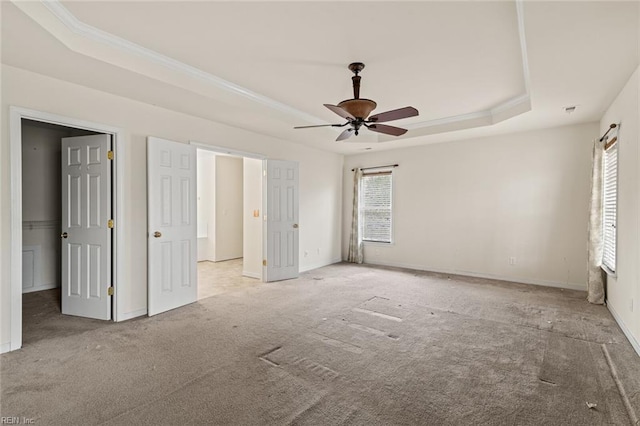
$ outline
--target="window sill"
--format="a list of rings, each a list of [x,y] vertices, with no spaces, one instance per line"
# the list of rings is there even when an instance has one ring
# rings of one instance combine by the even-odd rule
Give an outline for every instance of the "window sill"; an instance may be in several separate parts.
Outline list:
[[[391,242],[386,242],[372,241],[368,241],[366,240],[362,242],[364,245],[381,246],[391,246],[395,245],[393,241]]]
[[[601,268],[607,275],[609,277],[617,278],[617,273],[614,271],[613,271],[606,266],[605,265],[601,265]]]

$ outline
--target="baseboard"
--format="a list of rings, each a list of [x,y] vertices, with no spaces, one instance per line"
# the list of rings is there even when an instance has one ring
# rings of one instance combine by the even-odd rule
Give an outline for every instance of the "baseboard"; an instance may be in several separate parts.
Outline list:
[[[22,294],[23,293],[24,294],[39,291],[41,291],[53,289],[60,287],[57,283],[48,283],[50,284],[46,284],[26,289],[23,288]]]
[[[148,311],[146,308],[144,308],[138,310],[122,314],[117,320],[117,322],[125,321],[131,319],[147,315]]]
[[[636,339],[623,321],[621,317],[615,310],[607,300],[606,306],[625,335],[638,355],[640,356],[640,344],[637,339]]]
[[[254,273],[242,270],[242,275],[250,278],[261,279],[262,279],[262,277],[260,273]]]
[[[237,256],[233,255],[231,256],[226,256],[218,258],[216,258],[212,261],[217,262],[222,262],[226,261],[239,259],[243,259],[243,256],[241,255]]]
[[[325,263],[320,263],[307,266],[300,268],[299,272],[301,273],[306,272],[326,266],[333,264],[342,262],[342,260],[340,256],[339,258],[335,258],[330,261],[331,262]]]
[[[11,343],[9,342],[1,344],[0,345],[0,353],[5,353],[11,351]]]
[[[543,286],[582,291],[587,291],[586,284],[549,281],[517,277],[513,277],[490,274],[479,273],[461,270],[451,270],[427,267],[423,265],[419,265],[389,262],[364,262],[366,264],[404,268],[422,271],[426,271],[445,274],[458,275],[480,278],[491,279],[526,284],[538,285]]]

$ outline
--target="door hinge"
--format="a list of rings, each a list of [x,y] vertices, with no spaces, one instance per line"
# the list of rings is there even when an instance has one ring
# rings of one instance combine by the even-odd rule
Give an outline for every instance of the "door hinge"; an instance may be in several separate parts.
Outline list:
[[[107,223],[108,228],[112,229],[113,227],[114,229],[114,221],[113,219],[109,219]]]
[[[110,150],[107,153],[107,157],[109,160],[113,160],[114,158],[114,151]]]
[[[263,260],[262,264],[264,265],[262,266],[267,266],[267,260]]]
[[[109,296],[113,296],[114,294],[114,287],[112,286],[110,286],[107,291],[107,295]]]

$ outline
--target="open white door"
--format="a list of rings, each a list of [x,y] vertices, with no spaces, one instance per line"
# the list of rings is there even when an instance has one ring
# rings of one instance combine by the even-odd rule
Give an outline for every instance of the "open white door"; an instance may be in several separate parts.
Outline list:
[[[266,194],[266,233],[265,244],[266,248],[264,252],[266,256],[265,277],[266,282],[283,280],[299,277],[299,236],[298,213],[298,194],[299,190],[298,163],[289,161],[273,160],[264,160]]]
[[[196,148],[193,146],[157,138],[149,137],[147,141],[148,204],[148,315],[152,316],[197,301],[197,269],[196,234],[197,230],[196,203]]]
[[[62,139],[62,278],[62,314],[107,320],[111,319],[111,298],[110,294],[112,267],[112,229],[113,225],[111,214],[111,162],[110,158],[111,142],[111,135],[95,135]]]

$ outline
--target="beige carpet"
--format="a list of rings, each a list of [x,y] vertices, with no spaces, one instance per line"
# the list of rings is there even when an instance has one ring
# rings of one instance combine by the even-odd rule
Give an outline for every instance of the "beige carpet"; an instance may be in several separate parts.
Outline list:
[[[588,305],[582,292],[393,269],[339,264],[308,272],[296,280],[240,287],[159,316],[120,323],[108,323],[60,316],[53,308],[38,317],[38,296],[34,294],[30,309],[25,308],[25,348],[1,356],[1,416],[26,416],[38,424],[71,425],[81,424],[146,425],[214,424],[227,425],[297,424],[510,425],[629,425],[640,407],[640,360],[604,306]]]

